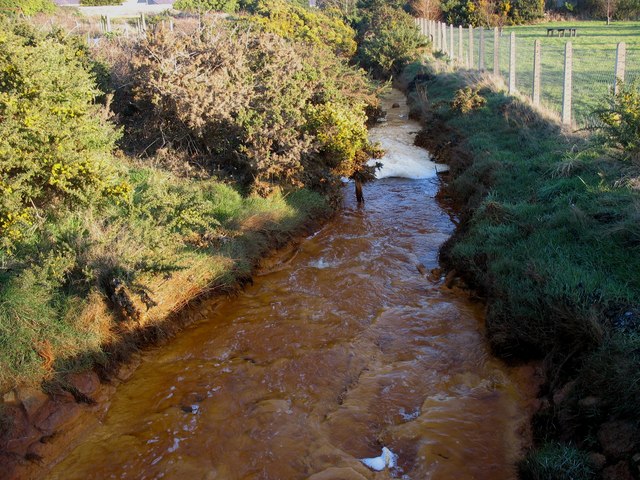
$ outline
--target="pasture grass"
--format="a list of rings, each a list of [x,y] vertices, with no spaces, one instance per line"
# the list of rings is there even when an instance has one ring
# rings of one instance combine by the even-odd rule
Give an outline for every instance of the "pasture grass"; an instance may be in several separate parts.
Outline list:
[[[533,87],[534,40],[541,40],[541,101],[543,105],[559,115],[562,108],[562,90],[564,74],[564,54],[566,42],[571,41],[573,48],[573,116],[576,129],[588,125],[590,113],[601,105],[601,101],[613,84],[615,76],[616,47],[619,42],[626,42],[626,82],[640,76],[640,22],[614,22],[608,26],[602,21],[572,21],[570,22],[549,22],[530,25],[504,27],[499,40],[499,68],[501,76],[508,82],[510,46],[509,35],[513,31],[516,35],[516,88],[524,95],[531,96]],[[487,71],[492,72],[494,63],[494,38],[493,31],[485,31],[486,52],[485,57],[485,66]],[[577,37],[547,36],[547,27],[576,27],[578,33]],[[474,66],[478,66],[480,37],[479,30],[475,28],[474,43]],[[465,29],[463,37],[463,48],[467,53],[469,42],[468,33]],[[455,31],[454,42],[454,49],[457,56],[458,37]]]

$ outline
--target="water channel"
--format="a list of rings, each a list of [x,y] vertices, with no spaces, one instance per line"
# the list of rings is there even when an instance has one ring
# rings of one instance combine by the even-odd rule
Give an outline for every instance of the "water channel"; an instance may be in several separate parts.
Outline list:
[[[436,202],[436,167],[425,152],[411,144],[419,125],[408,119],[403,95],[395,90],[384,100],[389,120],[370,131],[372,139],[381,142],[388,152],[377,182],[365,186],[366,205],[357,207],[349,187],[343,211],[319,231],[302,242],[295,257],[269,273],[257,276],[254,284],[230,301],[213,301],[202,306],[206,317],[165,346],[146,352],[140,367],[128,382],[120,386],[101,425],[48,474],[50,479],[263,479],[274,480],[313,479],[515,479],[513,463],[522,447],[521,429],[526,423],[526,375],[522,369],[507,367],[491,357],[482,334],[483,306],[421,274],[415,266],[437,267],[437,250],[454,229],[449,214]],[[361,463],[360,458],[379,456],[383,445],[399,456],[395,468],[374,472]]]

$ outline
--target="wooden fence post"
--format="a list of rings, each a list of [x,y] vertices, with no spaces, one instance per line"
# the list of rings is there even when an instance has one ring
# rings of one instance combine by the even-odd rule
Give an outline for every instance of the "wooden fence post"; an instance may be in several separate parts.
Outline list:
[[[455,60],[455,56],[454,37],[454,26],[450,24],[449,29],[449,43],[450,55],[449,55],[452,61]]]
[[[572,42],[566,42],[565,47],[564,73],[563,90],[562,117],[562,125],[570,126],[572,122],[572,47]]]
[[[144,13],[141,13],[141,27],[143,31],[146,31],[146,21]]]
[[[105,20],[106,32],[110,32],[112,31],[111,26],[111,20],[110,15],[107,14],[105,17]]]
[[[446,23],[442,23],[442,51],[446,54],[448,54],[447,41],[447,27]]]
[[[467,65],[469,69],[474,69],[474,51],[475,53],[474,46],[474,38],[473,27],[469,25],[469,39],[468,48]]]
[[[509,74],[508,93],[511,94],[515,93],[516,89],[516,41],[515,32],[510,32],[510,45],[509,68]]]
[[[534,51],[533,74],[533,84],[532,99],[535,106],[540,106],[541,82],[541,47],[540,40],[536,39],[534,43]]]
[[[463,66],[464,62],[463,51],[463,30],[462,26],[458,26],[458,62],[460,66]]]
[[[480,38],[479,53],[478,68],[481,72],[485,70],[485,58],[484,60],[485,52],[485,51],[484,28],[485,27],[480,27]]]
[[[494,40],[493,63],[493,74],[497,76],[500,75],[500,39],[498,27],[494,27]]]
[[[616,61],[615,70],[614,87],[614,91],[616,94],[619,93],[620,83],[623,83],[625,78],[626,54],[626,45],[623,41],[617,44]]]

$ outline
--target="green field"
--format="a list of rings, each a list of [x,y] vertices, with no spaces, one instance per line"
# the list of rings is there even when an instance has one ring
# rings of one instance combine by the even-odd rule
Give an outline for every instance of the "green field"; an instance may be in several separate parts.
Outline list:
[[[504,78],[508,80],[509,44],[509,33],[513,31],[516,35],[516,86],[519,91],[530,96],[533,84],[533,46],[536,39],[541,41],[541,99],[543,104],[558,113],[561,109],[565,42],[571,41],[573,45],[573,108],[575,124],[582,125],[586,121],[590,112],[599,105],[613,83],[615,70],[616,46],[619,42],[625,42],[627,46],[626,71],[626,81],[640,76],[640,22],[615,22],[608,26],[603,21],[582,21],[580,22],[556,22],[514,27],[505,27],[499,42],[500,71]],[[485,57],[486,70],[493,71],[494,39],[493,32],[485,31],[486,52]],[[577,28],[578,37],[547,37],[547,28],[560,26]],[[474,63],[477,68],[478,62],[480,33],[478,29],[474,29]],[[469,40],[466,29],[463,36],[463,47],[466,53]],[[454,38],[454,50],[458,53],[457,34]]]

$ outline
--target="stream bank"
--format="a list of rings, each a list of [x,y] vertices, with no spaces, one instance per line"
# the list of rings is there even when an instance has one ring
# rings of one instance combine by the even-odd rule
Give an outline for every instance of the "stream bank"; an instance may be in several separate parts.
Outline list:
[[[487,335],[494,354],[513,363],[542,358],[545,379],[539,393],[540,407],[531,420],[535,446],[518,466],[523,479],[570,478],[640,479],[640,420],[637,409],[640,324],[637,229],[631,226],[640,196],[637,189],[619,183],[622,174],[629,175],[628,167],[612,159],[582,153],[578,163],[569,152],[583,152],[588,142],[584,135],[563,131],[558,124],[517,97],[507,96],[503,87],[490,76],[461,71],[453,74],[431,63],[410,65],[401,81],[409,96],[413,118],[420,118],[424,127],[417,140],[450,167],[450,179],[443,193],[460,211],[460,226],[440,252],[442,263],[487,299]],[[471,106],[464,114],[459,106]]]

